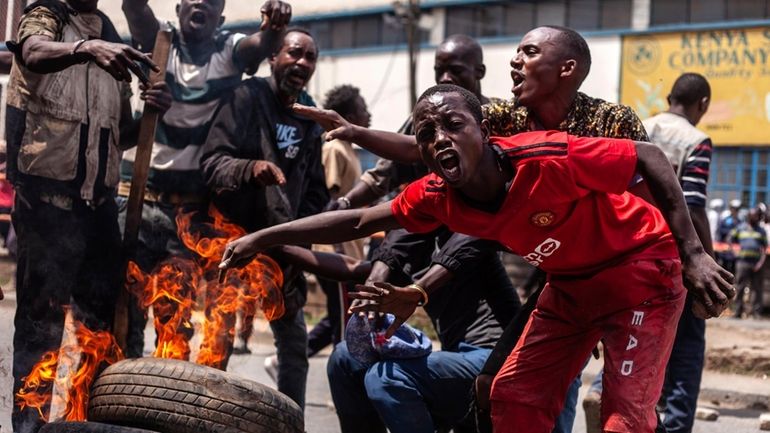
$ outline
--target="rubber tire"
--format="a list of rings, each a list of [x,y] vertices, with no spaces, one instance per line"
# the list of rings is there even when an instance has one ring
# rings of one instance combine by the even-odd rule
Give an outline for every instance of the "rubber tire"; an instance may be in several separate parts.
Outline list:
[[[304,433],[303,413],[297,404],[281,393],[256,382],[212,368],[178,360],[151,358],[141,358],[121,361],[105,369],[96,380],[92,388],[88,412],[89,420],[149,429],[164,433]]]
[[[91,422],[56,422],[45,424],[39,431],[39,433],[157,433],[149,430]]]

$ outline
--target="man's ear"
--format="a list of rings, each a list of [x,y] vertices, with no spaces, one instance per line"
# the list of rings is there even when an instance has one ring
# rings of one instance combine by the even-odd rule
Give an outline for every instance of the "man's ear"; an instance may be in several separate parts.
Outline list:
[[[671,106],[672,102],[670,93],[666,98],[668,105]]]
[[[482,119],[482,121],[480,125],[482,136],[484,143],[488,143],[490,136],[490,124],[489,120],[485,118],[486,119]]]
[[[483,64],[476,66],[476,79],[479,81],[484,78],[484,77],[486,73],[486,68],[484,64]]]
[[[577,69],[577,61],[574,59],[570,59],[565,61],[562,65],[560,73],[560,77],[569,77],[575,74]]]
[[[178,17],[179,13],[181,5],[180,3],[177,3],[175,9],[177,15]]]
[[[701,98],[698,103],[698,107],[701,112],[704,113],[708,110],[710,103],[710,97],[706,96],[702,98]]]
[[[218,27],[222,27],[225,21],[225,16],[221,15],[220,16],[218,26]]]

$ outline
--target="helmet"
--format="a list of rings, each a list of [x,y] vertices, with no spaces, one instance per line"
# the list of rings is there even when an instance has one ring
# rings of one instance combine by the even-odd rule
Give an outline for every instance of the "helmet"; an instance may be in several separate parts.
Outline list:
[[[709,208],[714,209],[720,209],[724,207],[724,202],[723,200],[719,198],[714,198],[716,199],[712,199],[709,203]]]

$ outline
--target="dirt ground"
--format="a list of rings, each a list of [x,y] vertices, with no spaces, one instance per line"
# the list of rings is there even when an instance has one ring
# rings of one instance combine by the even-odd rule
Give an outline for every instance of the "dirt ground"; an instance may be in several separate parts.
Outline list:
[[[706,363],[706,369],[728,373],[734,373],[766,378],[770,375],[770,322],[766,319],[752,320],[726,319],[708,320],[706,340],[707,344]]]

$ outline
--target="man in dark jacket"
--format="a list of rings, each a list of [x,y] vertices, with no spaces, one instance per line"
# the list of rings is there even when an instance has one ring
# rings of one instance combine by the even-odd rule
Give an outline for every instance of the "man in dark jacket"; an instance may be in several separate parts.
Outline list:
[[[272,72],[269,78],[253,78],[244,82],[220,108],[213,121],[203,152],[201,164],[205,181],[214,193],[213,202],[226,218],[250,232],[258,229],[320,212],[329,200],[321,159],[321,128],[313,121],[293,113],[290,108],[294,102],[313,102],[303,90],[314,71],[318,52],[313,36],[301,29],[289,29],[279,48],[269,59]],[[282,318],[270,323],[275,336],[279,367],[277,375],[278,389],[303,407],[308,364],[306,353],[307,336],[302,309],[305,298],[304,281],[300,280],[285,284],[286,312]]]

